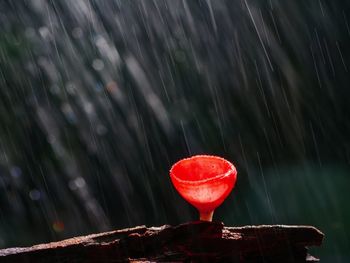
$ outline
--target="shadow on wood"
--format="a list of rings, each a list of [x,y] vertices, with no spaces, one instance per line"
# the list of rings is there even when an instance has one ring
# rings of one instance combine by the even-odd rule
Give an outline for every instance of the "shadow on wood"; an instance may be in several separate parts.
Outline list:
[[[318,260],[307,253],[307,246],[320,246],[323,239],[323,233],[311,226],[300,226],[270,225],[235,227],[224,227],[223,223],[213,222],[203,222],[197,221],[176,226],[148,227],[143,226],[73,238],[54,243],[42,244],[25,248],[11,248],[0,250],[0,262],[52,263],[65,262],[99,263],[120,262],[224,262],[313,262]]]

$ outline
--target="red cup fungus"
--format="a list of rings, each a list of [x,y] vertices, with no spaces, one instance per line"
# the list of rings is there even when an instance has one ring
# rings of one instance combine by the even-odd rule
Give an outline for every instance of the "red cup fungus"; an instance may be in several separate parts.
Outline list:
[[[170,176],[173,184],[176,189],[184,199],[197,208],[200,214],[200,220],[211,221],[214,210],[224,201],[234,187],[236,181],[237,173],[236,169],[233,164],[221,157],[206,155],[197,155],[192,157],[183,159],[173,165],[170,171]]]

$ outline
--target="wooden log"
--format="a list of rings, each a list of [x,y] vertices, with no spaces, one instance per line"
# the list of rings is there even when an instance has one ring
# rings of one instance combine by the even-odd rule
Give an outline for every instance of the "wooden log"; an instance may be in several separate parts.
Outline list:
[[[203,222],[197,221],[174,226],[152,227],[148,228],[144,226],[72,238],[62,241],[22,248],[10,248],[0,250],[0,262],[51,263],[59,262],[86,263],[133,262],[314,262],[319,260],[307,254],[307,246],[320,246],[324,235],[318,230],[311,226],[266,225],[237,227],[226,227],[220,222]]]

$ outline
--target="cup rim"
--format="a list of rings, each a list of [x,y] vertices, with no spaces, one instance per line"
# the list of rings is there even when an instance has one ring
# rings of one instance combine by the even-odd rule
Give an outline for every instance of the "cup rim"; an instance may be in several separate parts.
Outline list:
[[[221,157],[212,155],[195,155],[190,157],[181,159],[173,165],[172,166],[170,170],[170,177],[174,178],[175,179],[181,183],[189,184],[193,184],[192,185],[205,183],[226,177],[233,173],[234,177],[235,175],[236,177],[237,171],[235,167],[232,163],[225,159]],[[220,174],[210,178],[199,180],[192,181],[188,180],[185,180],[181,179],[173,173],[173,169],[178,165],[183,162],[195,159],[199,159],[197,158],[207,158],[219,160],[229,164],[230,169],[227,170],[227,172]]]

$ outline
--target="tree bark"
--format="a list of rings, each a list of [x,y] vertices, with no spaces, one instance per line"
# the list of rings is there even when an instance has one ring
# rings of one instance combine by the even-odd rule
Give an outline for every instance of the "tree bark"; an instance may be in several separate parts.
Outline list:
[[[11,248],[0,250],[0,262],[51,263],[61,262],[86,263],[133,262],[313,262],[318,260],[307,253],[307,246],[320,246],[324,235],[318,230],[311,226],[266,225],[237,227],[225,227],[222,223],[196,221],[175,226],[165,225],[161,227],[152,227],[148,228],[144,226],[78,237],[52,243],[42,244],[24,248]]]

